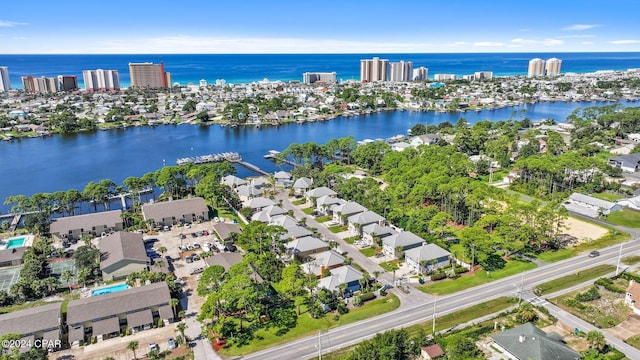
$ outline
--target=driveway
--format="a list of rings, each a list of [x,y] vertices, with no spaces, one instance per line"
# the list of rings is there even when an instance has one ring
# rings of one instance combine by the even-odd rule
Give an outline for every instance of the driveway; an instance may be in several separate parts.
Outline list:
[[[640,315],[632,314],[625,321],[618,325],[612,328],[604,330],[616,337],[622,340],[625,340],[632,336],[640,334]]]

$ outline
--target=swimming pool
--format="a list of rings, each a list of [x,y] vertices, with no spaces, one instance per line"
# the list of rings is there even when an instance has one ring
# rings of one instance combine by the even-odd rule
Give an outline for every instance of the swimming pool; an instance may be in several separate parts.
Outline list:
[[[97,289],[92,290],[91,292],[91,296],[96,296],[108,294],[117,292],[122,291],[128,289],[128,285],[125,283],[121,283],[123,284],[114,285]]]
[[[31,246],[34,238],[33,235],[24,235],[1,240],[0,241],[0,250],[15,249],[15,248]]]

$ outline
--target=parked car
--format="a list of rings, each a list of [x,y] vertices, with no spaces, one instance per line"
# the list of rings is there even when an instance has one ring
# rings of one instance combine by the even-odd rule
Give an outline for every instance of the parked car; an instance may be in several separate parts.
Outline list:
[[[203,230],[203,234],[204,236],[208,236],[209,234],[208,230]]]
[[[197,249],[201,247],[199,243],[195,242],[193,242],[192,245],[194,249]]]
[[[177,344],[174,338],[170,337],[168,340],[168,349],[172,350],[173,349],[177,348]]]
[[[190,229],[191,225],[190,223],[186,223],[185,222],[184,227],[188,229],[189,227]]]
[[[180,239],[186,239],[186,235],[182,233],[180,235]]]
[[[199,268],[195,268],[190,271],[190,273],[191,275],[203,273],[202,272],[205,270],[201,267],[197,267]]]
[[[215,239],[214,243],[216,247],[220,250],[224,250],[224,246],[220,241],[216,240]]]
[[[196,238],[197,236],[198,235],[194,232],[190,234],[192,238]]]
[[[163,227],[164,232],[165,231],[170,231],[171,229],[172,228],[166,225]]]
[[[226,243],[225,246],[225,250],[229,252],[234,252],[238,249],[237,248],[234,244],[230,243]]]
[[[193,261],[196,261],[200,259],[200,258],[198,254],[192,254],[191,257]]]
[[[204,236],[204,235],[203,231],[199,231],[195,233],[197,234],[196,235],[199,237]]]
[[[209,252],[211,251],[211,247],[206,244],[202,247],[202,248],[204,252]]]
[[[186,247],[188,251],[191,251],[195,249],[192,244],[187,244]]]
[[[190,256],[186,256],[185,258],[185,262],[188,263],[192,263],[193,261],[192,257]]]
[[[150,352],[153,351],[159,351],[159,346],[155,343],[151,343],[149,346],[149,350]]]

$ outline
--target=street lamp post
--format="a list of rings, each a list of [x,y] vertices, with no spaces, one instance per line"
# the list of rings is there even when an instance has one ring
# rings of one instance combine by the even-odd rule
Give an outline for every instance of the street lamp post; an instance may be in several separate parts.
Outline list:
[[[619,273],[620,266],[622,251],[623,243],[621,243],[620,246],[619,250],[619,254],[617,262],[616,271],[616,277]]]
[[[436,317],[437,315],[436,311],[437,297],[434,296],[434,303],[432,319],[432,335],[435,336]]]

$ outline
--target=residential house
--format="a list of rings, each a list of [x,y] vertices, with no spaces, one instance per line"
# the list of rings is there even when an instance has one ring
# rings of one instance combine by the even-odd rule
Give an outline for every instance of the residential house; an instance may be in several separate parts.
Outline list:
[[[342,205],[336,206],[332,208],[333,214],[333,222],[338,223],[344,225],[347,223],[347,220],[350,216],[367,211],[368,209],[361,205],[356,202],[350,201]]]
[[[279,171],[274,174],[275,184],[276,186],[281,187],[289,187],[293,182],[293,178],[291,174],[287,172],[283,171]]]
[[[118,336],[129,328],[134,332],[149,329],[160,320],[164,322],[171,322],[174,318],[174,313],[172,308],[169,304],[171,297],[169,289],[165,281],[148,285],[132,288],[117,292],[69,301],[67,308],[68,340],[72,346],[82,342],[88,343],[94,337],[99,341]]]
[[[383,239],[383,245],[382,249],[384,254],[391,257],[396,258],[400,258],[405,251],[415,248],[419,247],[423,244],[424,240],[411,232],[406,231],[400,233],[389,236]]]
[[[252,215],[251,220],[254,221],[260,221],[266,223],[270,223],[273,218],[280,215],[286,215],[287,211],[280,207],[276,205],[271,205]]]
[[[421,349],[421,355],[423,360],[429,360],[443,358],[444,356],[444,352],[442,348],[437,344],[433,344],[433,345],[426,346],[422,346]]]
[[[104,233],[109,233],[123,230],[123,221],[121,217],[121,210],[114,210],[102,212],[94,213],[65,217],[53,219],[50,225],[50,233],[56,239],[63,241],[71,241],[80,240],[83,235],[88,235],[93,237],[98,236]]]
[[[299,259],[305,261],[310,255],[327,251],[331,248],[328,243],[321,240],[312,236],[305,236],[307,237],[298,238],[293,240],[286,244],[286,247],[290,253]]]
[[[346,258],[331,248],[329,251],[318,253],[310,257],[309,261],[301,265],[303,271],[307,274],[313,274],[320,278],[324,270],[328,269],[329,270],[334,269],[343,265]]]
[[[249,185],[254,187],[257,188],[265,188],[270,186],[268,179],[263,176],[258,176],[260,177],[251,178],[249,182]]]
[[[102,272],[103,279],[108,281],[126,278],[129,274],[147,269],[150,262],[145,249],[142,234],[124,232],[120,231],[100,239],[99,245],[100,253],[100,268]]]
[[[391,145],[391,149],[394,151],[400,152],[405,150],[407,148],[411,147],[411,144],[410,144],[406,142],[402,141],[400,142],[392,143]]]
[[[420,135],[412,137],[409,141],[410,141],[411,146],[416,147],[422,145],[432,145],[437,144],[439,140],[440,142],[441,137],[437,134],[423,134],[425,135]]]
[[[142,213],[145,221],[151,221],[156,227],[165,226],[170,226],[183,223],[190,223],[200,221],[205,221],[209,220],[209,210],[203,198],[199,197],[190,198],[142,205]]]
[[[232,266],[237,264],[241,262],[243,258],[243,255],[236,252],[223,252],[203,259],[207,267],[218,265],[224,267],[225,271],[228,271]],[[259,283],[263,283],[264,281],[260,275],[251,267],[251,273],[249,277]]]
[[[394,229],[388,226],[382,226],[377,223],[374,223],[362,226],[362,240],[367,244],[372,245],[376,242],[376,238],[382,240],[387,237],[398,233]]]
[[[595,218],[603,215],[607,215],[613,212],[618,211],[623,209],[623,205],[578,193],[574,193],[569,196],[569,200],[563,204],[568,211]]]
[[[228,186],[232,188],[236,188],[240,186],[247,185],[249,185],[247,181],[241,178],[237,177],[233,175],[227,175],[221,179],[221,184],[227,185]]]
[[[260,197],[264,194],[264,189],[262,188],[256,187],[249,185],[240,185],[235,189],[237,194],[238,194],[239,199],[244,202],[256,197]]]
[[[330,275],[326,277],[319,279],[317,288],[320,289],[324,288],[331,291],[341,291],[340,286],[342,284],[346,284],[346,294],[350,294],[359,290],[360,290],[360,280],[364,277],[363,273],[358,270],[351,265],[347,265],[339,267],[330,270]]]
[[[344,200],[331,196],[323,196],[316,199],[316,213],[323,215],[328,215],[332,214],[334,207],[342,205],[346,203]]]
[[[405,251],[405,260],[408,267],[419,273],[425,271],[430,273],[439,268],[450,265],[450,253],[444,249],[435,244],[422,244],[422,246],[410,249]]]
[[[25,251],[28,248],[23,246],[24,247],[20,247],[9,249],[0,250],[0,268],[5,267],[20,265],[23,263],[23,259]]]
[[[349,216],[347,219],[349,231],[357,235],[362,235],[362,228],[367,225],[373,224],[377,224],[381,226],[385,223],[385,218],[378,214],[372,211],[366,211]]]
[[[632,280],[631,280],[626,290],[626,294],[624,300],[625,304],[626,304],[632,309],[635,314],[640,315],[640,284]]]
[[[628,172],[632,173],[638,171],[640,164],[640,153],[631,153],[633,154],[623,155],[608,159],[608,164],[612,166],[621,168],[623,172]]]
[[[20,336],[21,344],[35,344],[35,340],[47,340],[42,342],[43,347],[60,343],[61,338],[62,318],[61,308],[63,302],[56,302],[21,310],[13,311],[8,313],[0,314],[0,337],[9,334],[16,334]],[[21,352],[29,351],[30,347],[23,346],[18,349]]]
[[[638,211],[640,211],[640,196],[634,196],[634,197],[622,199],[616,201],[617,204]]]
[[[296,180],[293,184],[294,194],[297,195],[302,195],[308,191],[312,185],[314,180],[306,177],[301,177]]]
[[[320,187],[312,189],[306,192],[305,195],[307,202],[311,202],[313,204],[314,200],[315,200],[321,197],[328,196],[333,196],[337,195],[337,193],[331,189],[323,186],[324,187]]]
[[[529,322],[500,333],[493,335],[491,345],[500,351],[500,356],[510,359],[523,360],[544,360],[548,359],[561,360],[573,360],[582,358],[581,354],[570,348],[562,341],[562,337],[556,333],[552,333],[548,334]]]
[[[256,197],[243,202],[242,206],[245,207],[251,208],[254,212],[254,213],[262,210],[263,209],[276,204],[274,201],[268,198],[262,197]]]
[[[307,237],[314,235],[311,231],[304,227],[299,225],[294,225],[296,226],[291,226],[285,227],[286,232],[280,237],[280,240],[285,241]],[[273,225],[278,225],[276,224],[270,224]]]
[[[213,229],[217,235],[223,242],[229,242],[232,238],[234,233],[238,234],[242,233],[242,229],[236,224],[219,222],[213,225]]]

